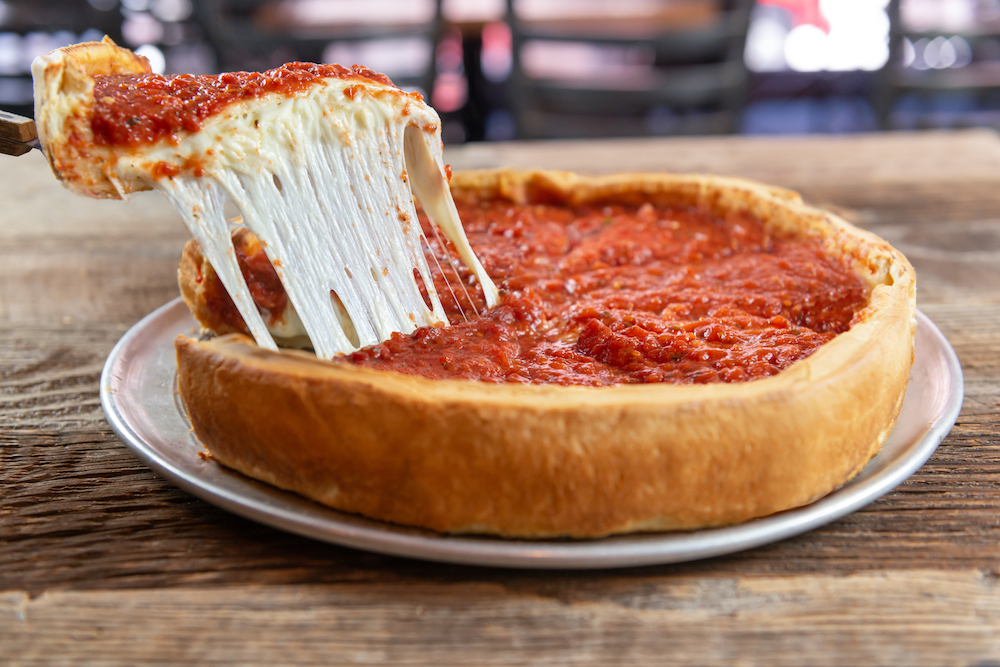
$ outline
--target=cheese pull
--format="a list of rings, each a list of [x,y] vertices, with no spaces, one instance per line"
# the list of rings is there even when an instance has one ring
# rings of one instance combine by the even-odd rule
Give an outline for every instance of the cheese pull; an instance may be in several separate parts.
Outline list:
[[[151,73],[144,59],[105,40],[54,50],[33,63],[37,125],[42,146],[57,177],[72,190],[95,197],[123,198],[138,190],[157,189],[174,205],[220,278],[259,346],[276,350],[273,336],[253,301],[234,254],[227,202],[235,203],[244,224],[261,242],[317,355],[325,360],[385,340],[392,334],[447,321],[422,250],[422,233],[414,205],[414,195],[483,289],[487,306],[497,303],[497,290],[466,240],[444,173],[439,117],[418,95],[404,93],[383,76],[358,67],[294,64],[264,73],[237,73],[212,77],[165,77]]]

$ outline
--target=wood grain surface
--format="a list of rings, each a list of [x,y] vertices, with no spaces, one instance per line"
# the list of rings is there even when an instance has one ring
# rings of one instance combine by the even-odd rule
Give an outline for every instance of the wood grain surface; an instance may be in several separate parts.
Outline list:
[[[165,201],[149,192],[124,203],[77,198],[58,186],[39,152],[0,162],[0,665],[102,664],[531,664],[1000,665],[1000,138],[988,131],[950,133],[787,139],[724,138],[488,145],[470,145],[447,154],[455,169],[500,166],[557,168],[581,171],[695,171],[741,175],[799,190],[809,202],[830,208],[886,238],[909,256],[918,270],[918,304],[955,346],[965,374],[965,404],[956,426],[929,462],[901,486],[868,507],[810,533],[735,555],[685,564],[593,572],[538,572],[442,565],[367,553],[294,536],[236,517],[176,489],[141,464],[113,435],[100,410],[97,384],[104,359],[118,338],[142,316],[176,296],[175,269],[187,233]]]

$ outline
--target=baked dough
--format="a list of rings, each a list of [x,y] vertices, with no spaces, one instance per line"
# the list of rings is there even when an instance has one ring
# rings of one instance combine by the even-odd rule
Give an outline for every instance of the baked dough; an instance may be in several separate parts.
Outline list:
[[[565,173],[494,171],[455,174],[451,184],[455,198],[506,199],[522,205],[537,201],[577,204],[618,203],[700,207],[719,215],[747,211],[772,231],[817,239],[831,256],[842,258],[870,289],[870,300],[847,331],[774,377],[746,383],[685,386],[631,385],[600,388],[439,381],[321,361],[304,352],[263,350],[243,335],[226,335],[201,342],[184,336],[177,339],[179,387],[196,434],[220,464],[339,509],[387,521],[451,533],[475,533],[524,538],[590,538],[625,532],[691,529],[737,523],[806,504],[853,478],[879,450],[895,422],[909,378],[915,328],[915,273],[905,258],[888,244],[829,213],[804,206],[797,194],[736,178],[631,174],[590,178]]]

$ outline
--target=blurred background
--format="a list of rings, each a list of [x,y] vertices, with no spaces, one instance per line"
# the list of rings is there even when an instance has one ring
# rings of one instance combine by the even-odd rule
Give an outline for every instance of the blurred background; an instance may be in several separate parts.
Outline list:
[[[855,133],[879,130],[1000,126],[1000,0],[0,0],[0,109],[31,115],[30,61],[36,56],[69,43],[109,37],[147,57],[155,71],[169,74],[268,69],[292,60],[362,64],[387,74],[402,88],[421,91],[442,115],[445,143],[546,138],[734,133],[753,134]]]

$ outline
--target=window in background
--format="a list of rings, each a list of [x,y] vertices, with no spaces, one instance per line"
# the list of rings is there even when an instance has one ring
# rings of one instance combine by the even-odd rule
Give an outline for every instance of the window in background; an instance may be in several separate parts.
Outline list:
[[[888,0],[759,0],[748,30],[745,56],[748,67],[754,71],[763,72],[788,70],[802,72],[835,71],[877,71],[888,61],[890,25],[887,10]]]
[[[887,63],[890,53],[890,21],[888,11],[889,0],[758,0],[749,25],[744,57],[751,76],[747,105],[741,118],[741,131],[753,134],[794,134],[824,132],[835,133],[878,130],[878,116],[870,98],[878,84],[878,73]]]

